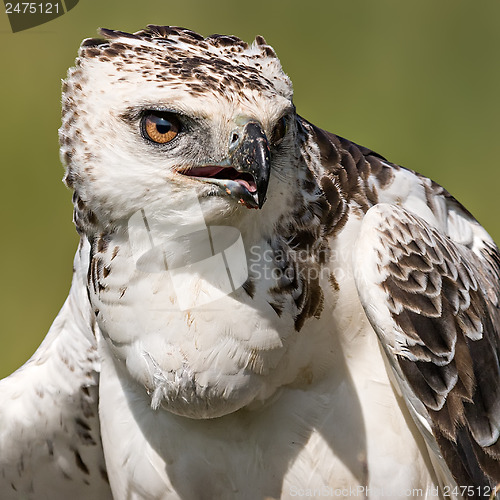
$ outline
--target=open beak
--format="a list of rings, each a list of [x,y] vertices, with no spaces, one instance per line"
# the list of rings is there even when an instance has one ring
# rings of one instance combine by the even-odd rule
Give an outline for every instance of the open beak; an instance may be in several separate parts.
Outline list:
[[[270,173],[270,151],[267,138],[260,124],[254,121],[246,122],[242,130],[234,133],[229,149],[229,154],[227,159],[220,163],[186,169],[177,171],[183,175],[198,178],[203,181],[212,183],[222,187],[227,194],[235,198],[242,204],[250,208],[261,208],[265,202]]]

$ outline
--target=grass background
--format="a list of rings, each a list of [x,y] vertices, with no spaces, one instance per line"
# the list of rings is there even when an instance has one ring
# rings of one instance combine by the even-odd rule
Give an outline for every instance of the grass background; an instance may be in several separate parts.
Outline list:
[[[60,183],[63,172],[58,157],[57,131],[60,121],[60,81],[73,62],[81,39],[95,35],[98,26],[134,32],[149,23],[185,26],[207,35],[214,33],[235,34],[248,41],[261,33],[277,52],[294,83],[297,111],[315,124],[377,150],[391,160],[418,171],[446,186],[500,242],[500,227],[497,220],[499,169],[497,164],[500,100],[500,2],[493,0],[316,0],[302,1],[254,0],[240,3],[234,0],[185,0],[174,2],[154,0],[81,0],[75,8],[60,18],[27,31],[11,34],[6,13],[0,13],[0,96],[1,102],[0,207],[2,218],[0,249],[1,278],[0,299],[0,377],[5,376],[28,359],[40,343],[68,293],[77,238],[72,223],[71,193]]]

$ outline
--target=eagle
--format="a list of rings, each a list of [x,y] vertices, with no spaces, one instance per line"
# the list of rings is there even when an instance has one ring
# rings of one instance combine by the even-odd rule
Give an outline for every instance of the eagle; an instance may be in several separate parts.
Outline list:
[[[273,499],[312,496],[379,498],[493,498],[500,479],[499,249],[484,229],[456,199],[429,178],[391,162],[369,149],[317,127],[296,113],[291,83],[273,50],[260,35],[250,45],[235,36],[201,34],[179,27],[151,25],[135,34],[101,28],[99,37],[83,40],[76,62],[63,84],[62,125],[59,132],[65,184],[73,191],[74,223],[80,237],[70,294],[40,347],[26,364],[0,382],[0,498],[5,499]]]

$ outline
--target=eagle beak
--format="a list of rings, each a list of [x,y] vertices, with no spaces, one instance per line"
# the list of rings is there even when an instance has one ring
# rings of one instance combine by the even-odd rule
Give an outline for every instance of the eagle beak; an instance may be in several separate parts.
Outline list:
[[[242,188],[235,191],[230,193],[236,196],[240,196],[240,202],[252,208],[257,208],[261,209],[266,199],[266,195],[270,176],[270,150],[267,138],[260,124],[251,120],[244,127],[241,132],[234,131],[230,146],[230,162],[232,167],[243,176],[248,175],[250,181],[238,185]]]
[[[206,165],[177,170],[177,173],[219,186],[228,195],[236,199],[241,204],[249,208],[261,209],[265,201],[270,175],[270,150],[267,138],[260,124],[255,121],[247,121],[244,125],[233,131],[229,146],[228,155],[223,161]]]

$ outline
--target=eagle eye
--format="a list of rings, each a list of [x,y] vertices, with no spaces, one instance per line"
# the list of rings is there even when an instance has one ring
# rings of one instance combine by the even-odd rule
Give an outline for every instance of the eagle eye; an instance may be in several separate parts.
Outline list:
[[[159,111],[147,111],[143,117],[142,122],[142,129],[144,137],[158,144],[165,144],[171,142],[179,133],[181,129],[181,125],[179,120],[175,113]]]

